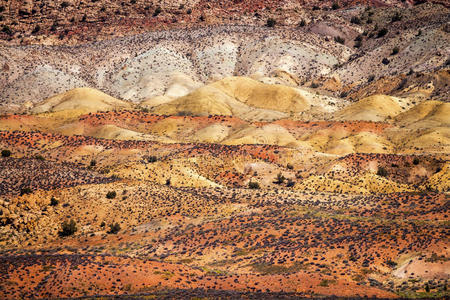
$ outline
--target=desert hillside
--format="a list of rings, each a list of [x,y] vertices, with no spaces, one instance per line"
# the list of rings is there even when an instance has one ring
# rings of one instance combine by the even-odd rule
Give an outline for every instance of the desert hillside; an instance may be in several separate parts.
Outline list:
[[[276,13],[281,14],[288,10],[297,11],[300,15],[292,17],[295,23],[283,24],[290,18],[262,17],[261,22],[208,22],[201,26],[180,26],[162,31],[148,31],[140,34],[94,41],[75,41],[72,47],[69,40],[58,46],[52,41],[37,40],[31,44],[19,45],[20,40],[12,39],[1,45],[0,72],[1,105],[3,110],[16,112],[21,110],[23,104],[36,103],[74,88],[88,87],[98,89],[116,98],[133,102],[145,101],[157,97],[173,98],[187,95],[201,86],[232,76],[247,76],[264,83],[288,85],[294,87],[311,88],[312,92],[342,98],[348,101],[353,101],[376,94],[386,94],[400,97],[406,96],[419,100],[428,99],[448,101],[448,60],[450,39],[448,21],[448,8],[439,4],[424,3],[405,7],[344,6],[334,10],[313,9],[303,6],[296,8],[281,7]],[[266,24],[268,20],[273,20],[272,28]]]
[[[450,46],[449,6],[447,1],[346,0],[340,1],[266,0],[236,1],[107,1],[25,1],[0,1],[0,299],[120,298],[183,299],[416,298],[449,299],[450,262],[449,257],[450,125]]]

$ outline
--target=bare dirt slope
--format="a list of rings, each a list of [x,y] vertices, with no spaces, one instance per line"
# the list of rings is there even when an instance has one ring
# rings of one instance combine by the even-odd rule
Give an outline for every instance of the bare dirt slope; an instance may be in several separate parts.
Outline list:
[[[239,22],[211,23],[187,29],[185,25],[165,31],[153,31],[135,35],[67,46],[46,45],[43,41],[31,46],[21,46],[11,43],[1,46],[0,73],[1,104],[6,108],[18,110],[24,102],[35,103],[54,95],[78,87],[96,88],[117,98],[134,102],[151,99],[157,96],[172,97],[182,96],[204,84],[234,75],[251,76],[263,82],[289,84],[295,86],[318,87],[337,96],[343,96],[355,100],[378,93],[383,94],[409,95],[419,99],[430,98],[448,101],[448,71],[439,71],[448,65],[450,39],[446,22],[448,8],[435,4],[428,3],[400,9],[393,7],[382,8],[358,6],[326,11],[301,8],[294,24],[282,24],[282,19],[272,27],[261,24]],[[278,78],[268,82],[266,76]]]

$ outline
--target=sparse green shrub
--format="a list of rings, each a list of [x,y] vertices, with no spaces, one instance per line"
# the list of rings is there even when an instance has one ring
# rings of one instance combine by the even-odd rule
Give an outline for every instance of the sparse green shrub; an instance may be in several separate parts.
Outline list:
[[[97,164],[96,160],[92,159],[90,162],[90,167],[95,167]]]
[[[70,236],[74,234],[77,230],[76,222],[75,221],[71,219],[69,222],[65,221],[64,221],[62,225],[62,229],[59,233],[60,236],[63,237]]]
[[[280,173],[278,173],[275,181],[273,182],[276,184],[282,184],[285,180],[286,178]]]
[[[161,7],[157,7],[154,12],[153,15],[153,17],[155,17],[159,15],[162,11]]]
[[[401,20],[402,18],[402,17],[398,12],[391,18],[391,22],[396,22]]]
[[[292,187],[296,184],[295,183],[292,179],[288,179],[288,181],[286,185],[288,187]]]
[[[337,36],[334,38],[335,42],[342,44],[346,43],[345,42],[345,39],[339,36]]]
[[[369,75],[368,80],[368,82],[372,82],[375,78],[375,76],[373,75]]]
[[[117,195],[115,191],[110,191],[106,194],[106,198],[109,199],[114,199],[116,196]]]
[[[389,259],[390,260],[386,260],[385,262],[389,267],[394,268],[397,266],[397,263]]]
[[[319,283],[319,286],[323,287],[327,287],[331,284],[333,284],[337,281],[334,280],[324,279]]]
[[[59,202],[56,198],[52,197],[50,201],[50,206],[56,206],[60,203]]]
[[[60,5],[60,6],[62,9],[66,8],[70,6],[70,3],[66,1],[63,1]]]
[[[4,149],[3,151],[2,149],[1,156],[4,157],[9,157],[11,155],[11,151],[6,149]]]
[[[56,21],[55,24],[54,22],[50,28],[50,31],[53,32],[55,32],[57,28],[58,25]]]
[[[388,175],[388,174],[387,170],[383,167],[378,167],[377,174],[378,176],[387,177]]]
[[[276,20],[272,18],[269,18],[267,21],[266,26],[269,27],[274,27],[276,24]]]
[[[419,158],[415,157],[413,160],[413,164],[415,165],[418,165],[420,162]]]
[[[41,29],[40,25],[36,25],[32,32],[32,34],[34,34],[38,33]]]
[[[107,232],[110,234],[117,234],[121,229],[120,224],[116,222],[117,223],[111,224],[110,225],[110,230]]]
[[[147,159],[147,160],[149,163],[153,163],[157,161],[157,157],[155,156],[149,156]]]
[[[399,47],[394,47],[392,51],[391,55],[395,55],[399,53]]]
[[[278,274],[295,273],[301,271],[299,270],[304,270],[308,269],[308,264],[304,264],[304,263],[299,261],[295,261],[292,265],[288,266],[286,265],[280,265],[265,263],[255,263],[251,265],[252,268],[255,272],[267,275],[269,274],[272,275]]]
[[[352,17],[350,22],[353,24],[361,24],[361,21],[359,17],[355,16]]]
[[[390,62],[390,60],[386,58],[383,58],[382,62],[384,65],[388,65]]]
[[[31,194],[32,192],[31,188],[27,187],[28,188],[22,188],[20,192],[20,196],[27,194]]]
[[[299,24],[300,27],[304,27],[306,25],[306,21],[302,19]]]
[[[185,111],[180,111],[175,115],[180,116],[191,116],[192,114],[191,112]]]
[[[250,181],[248,185],[249,188],[252,189],[259,189],[260,187],[259,183]]]
[[[377,34],[377,37],[380,38],[384,36],[388,33],[388,30],[385,28],[383,28],[379,30]]]
[[[335,10],[339,9],[340,7],[340,5],[336,2],[335,1],[332,5],[332,9]]]
[[[9,35],[12,35],[13,33],[10,27],[6,25],[3,25],[2,29],[2,33],[3,32]]]
[[[319,86],[319,84],[315,82],[312,82],[310,87],[315,89],[316,88],[320,87]]]
[[[425,259],[425,262],[428,262],[435,263],[440,261],[445,262],[449,260],[445,255],[440,255],[440,257],[437,253],[433,252],[430,257]]]
[[[41,155],[39,154],[34,157],[34,158],[38,160],[41,160],[42,161],[46,159]]]

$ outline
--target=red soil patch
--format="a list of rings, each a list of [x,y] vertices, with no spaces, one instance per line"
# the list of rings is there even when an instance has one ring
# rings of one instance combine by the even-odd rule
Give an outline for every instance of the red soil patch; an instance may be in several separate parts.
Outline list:
[[[394,297],[394,294],[371,287],[363,287],[343,281],[335,282],[332,286],[326,287],[318,286],[321,281],[316,275],[298,274],[266,276],[252,275],[226,275],[210,274],[204,271],[177,264],[170,264],[153,261],[109,256],[94,256],[59,255],[55,256],[9,257],[2,258],[2,281],[0,295],[3,299],[30,298],[80,297],[106,294],[121,295],[145,293],[169,289],[206,289],[223,290],[276,292],[283,291],[306,295],[316,294],[346,296],[355,295],[366,295],[370,297]],[[308,286],[314,286],[313,290]]]

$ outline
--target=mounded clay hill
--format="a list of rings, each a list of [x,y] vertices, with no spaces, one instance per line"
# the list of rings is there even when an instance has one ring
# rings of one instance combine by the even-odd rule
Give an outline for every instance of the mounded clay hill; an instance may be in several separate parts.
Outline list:
[[[298,0],[206,1],[26,1],[0,1],[0,299],[106,298],[193,299],[284,299],[341,297],[414,298],[448,298],[450,273],[449,212],[450,172],[450,16],[448,1],[302,1]]]

